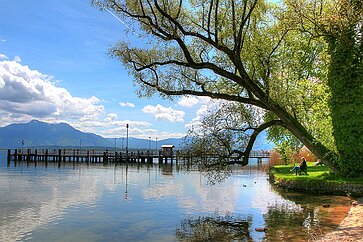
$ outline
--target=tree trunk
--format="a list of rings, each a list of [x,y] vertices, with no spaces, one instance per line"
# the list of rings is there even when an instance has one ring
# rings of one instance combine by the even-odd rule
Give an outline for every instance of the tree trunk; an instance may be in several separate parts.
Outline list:
[[[363,173],[363,60],[362,42],[360,44],[353,25],[352,28],[345,31],[335,38],[328,39],[329,43],[329,49],[331,56],[331,60],[328,78],[328,82],[331,92],[330,107],[332,115],[333,127],[333,135],[335,139],[338,156],[338,165],[342,176],[347,177],[360,177]]]
[[[287,129],[298,139],[318,158],[325,162],[331,169],[335,173],[340,173],[339,168],[335,163],[335,157],[334,153],[327,148],[313,137],[295,118],[288,113],[283,108],[276,104],[271,101],[270,100],[269,105],[270,109],[279,117],[284,124],[284,127]]]

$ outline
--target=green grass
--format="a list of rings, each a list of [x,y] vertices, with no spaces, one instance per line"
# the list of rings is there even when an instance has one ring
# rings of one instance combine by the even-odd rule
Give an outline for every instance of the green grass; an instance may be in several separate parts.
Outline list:
[[[321,182],[342,183],[346,183],[363,184],[363,177],[359,178],[344,178],[338,177],[333,174],[329,171],[328,167],[324,166],[313,166],[314,162],[309,162],[307,171],[308,175],[295,175],[295,172],[289,171],[294,167],[292,164],[288,165],[278,165],[271,168],[270,171],[274,176],[277,181],[281,179],[286,180],[302,181],[311,182]]]

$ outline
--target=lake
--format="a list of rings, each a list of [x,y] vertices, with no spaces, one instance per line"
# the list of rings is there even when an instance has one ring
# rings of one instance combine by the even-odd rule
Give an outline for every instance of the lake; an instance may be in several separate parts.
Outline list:
[[[229,177],[213,185],[205,174],[179,163],[170,164],[123,164],[115,165],[63,163],[60,168],[55,164],[30,163],[22,162],[6,164],[6,155],[3,151],[0,155],[0,241],[199,241],[203,240],[218,241],[305,241],[317,238],[337,227],[347,214],[350,200],[346,197],[320,196],[278,192],[272,187],[264,170],[257,166],[240,167],[236,166]],[[255,228],[268,228],[263,232],[257,232]],[[322,203],[330,204],[330,208],[323,208]]]

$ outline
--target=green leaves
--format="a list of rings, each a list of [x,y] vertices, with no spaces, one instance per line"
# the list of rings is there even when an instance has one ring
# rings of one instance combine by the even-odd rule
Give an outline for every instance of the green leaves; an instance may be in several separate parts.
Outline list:
[[[327,164],[337,171],[346,169],[342,167],[336,167],[335,158],[336,153],[363,157],[362,145],[358,146],[358,152],[349,148],[355,142],[363,143],[360,138],[350,139],[358,134],[362,138],[362,83],[362,7],[360,1],[344,0],[340,1],[296,0],[287,0],[278,4],[267,1],[248,0],[242,1],[219,0],[215,1],[183,1],[175,0],[165,1],[102,0],[98,2],[100,9],[110,9],[130,24],[140,37],[147,41],[148,45],[134,47],[132,43],[122,42],[110,50],[110,55],[119,59],[129,70],[134,77],[135,84],[139,86],[139,95],[148,97],[157,93],[167,98],[180,95],[190,95],[203,96],[235,102],[239,105],[231,105],[232,109],[236,110],[233,121],[235,130],[247,130],[243,125],[248,124],[254,131],[274,125],[280,125],[275,129],[271,129],[270,137],[278,142],[290,145],[298,140],[307,147],[320,159],[325,159]],[[216,122],[220,127],[215,130],[205,129],[220,140],[227,140],[222,153],[234,147],[243,147],[239,141],[245,138],[244,132],[236,133]],[[255,133],[251,131],[250,142],[245,142],[245,146],[253,142]],[[213,149],[218,150],[214,143],[208,143]],[[221,107],[220,112],[226,112],[225,107]],[[363,169],[359,168],[359,173],[363,173]],[[347,129],[349,135],[343,134]]]

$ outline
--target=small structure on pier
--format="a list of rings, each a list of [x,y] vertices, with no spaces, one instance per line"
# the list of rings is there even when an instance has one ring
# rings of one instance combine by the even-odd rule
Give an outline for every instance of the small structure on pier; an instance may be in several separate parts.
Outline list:
[[[161,153],[163,157],[173,157],[173,148],[176,146],[172,145],[163,145],[161,146],[162,152],[163,153]]]

